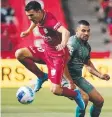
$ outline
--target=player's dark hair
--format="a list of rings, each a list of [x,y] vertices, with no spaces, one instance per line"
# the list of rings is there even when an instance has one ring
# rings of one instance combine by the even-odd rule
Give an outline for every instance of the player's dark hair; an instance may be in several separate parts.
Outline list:
[[[89,22],[85,20],[81,20],[79,21],[78,22],[78,26],[81,25],[90,26]]]
[[[40,3],[39,3],[36,1],[32,1],[28,3],[25,7],[25,11],[33,10],[37,11],[42,9]]]

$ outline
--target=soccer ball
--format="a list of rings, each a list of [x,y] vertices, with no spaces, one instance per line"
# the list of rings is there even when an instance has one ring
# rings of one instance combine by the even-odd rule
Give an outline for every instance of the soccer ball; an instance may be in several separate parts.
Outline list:
[[[34,91],[32,90],[33,89],[27,86],[24,86],[20,87],[17,91],[16,96],[19,102],[23,104],[29,104],[33,102],[35,95]]]

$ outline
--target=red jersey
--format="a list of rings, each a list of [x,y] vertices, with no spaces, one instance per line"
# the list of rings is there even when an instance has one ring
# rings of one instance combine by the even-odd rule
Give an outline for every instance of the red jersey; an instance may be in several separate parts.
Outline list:
[[[32,54],[35,58],[39,58],[36,60],[41,60],[47,64],[48,70],[48,77],[51,81],[51,82],[56,84],[60,84],[62,78],[64,67],[68,60],[69,53],[67,48],[66,46],[63,50],[59,51],[56,50],[56,46],[61,43],[62,39],[61,36],[62,38],[61,32],[60,34],[57,30],[61,25],[61,23],[57,21],[55,17],[50,13],[46,12],[44,15],[44,17],[42,21],[38,25],[39,31],[45,44],[44,44],[43,48],[33,47],[28,47],[28,48]]]
[[[42,19],[41,23],[38,24],[39,31],[42,37],[42,38],[44,41],[46,49],[49,49],[47,50],[51,49],[56,50],[55,47],[59,44],[61,43],[62,38],[62,34],[57,31],[57,30],[61,25],[61,23],[57,21],[55,17],[50,13],[49,12],[45,12],[43,20]]]

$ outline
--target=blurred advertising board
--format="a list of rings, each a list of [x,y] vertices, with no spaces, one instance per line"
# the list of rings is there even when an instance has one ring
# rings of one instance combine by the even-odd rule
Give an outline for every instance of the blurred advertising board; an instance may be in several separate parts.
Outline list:
[[[29,84],[31,81],[36,79],[36,75],[35,75],[25,68],[20,62],[15,59],[2,59],[1,62],[1,74],[0,72],[1,76],[1,87],[19,87],[25,85],[29,85]],[[42,71],[47,72],[47,67],[44,65],[39,65],[38,63],[38,66]]]
[[[1,62],[1,71],[0,69],[1,73],[0,72],[1,76],[1,85],[2,89],[4,87],[19,87],[25,85],[30,85],[28,84],[32,81],[30,80],[35,80],[36,78],[36,76],[25,68],[24,66],[15,59],[2,59]],[[104,73],[108,73],[111,77],[111,79],[109,81],[105,81],[95,77],[96,76],[91,75],[87,70],[87,69],[84,68],[83,71],[83,76],[95,86],[102,87],[112,87],[112,63],[112,59],[92,59],[93,62],[96,67],[100,72]],[[47,68],[46,65],[37,64],[42,71],[47,72]],[[45,82],[43,86],[48,87],[49,87],[50,83],[51,82]]]
[[[102,80],[99,78],[95,77],[95,76],[90,74],[84,66],[83,73],[83,77],[85,77],[89,82],[90,80],[90,84],[91,82],[94,86],[103,87],[112,87],[112,59],[93,59],[90,61],[92,61],[96,69],[100,72],[104,74],[109,74],[110,76],[110,80],[108,81]]]

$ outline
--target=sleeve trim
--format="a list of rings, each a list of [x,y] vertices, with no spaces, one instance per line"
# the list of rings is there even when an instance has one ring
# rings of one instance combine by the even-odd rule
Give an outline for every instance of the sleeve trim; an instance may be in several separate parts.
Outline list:
[[[54,26],[55,31],[56,30],[61,26],[61,23],[59,22],[55,24],[57,25]]]

